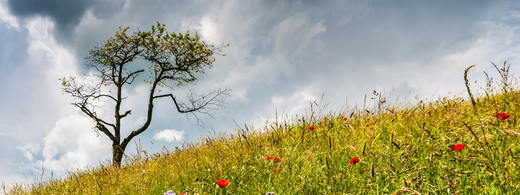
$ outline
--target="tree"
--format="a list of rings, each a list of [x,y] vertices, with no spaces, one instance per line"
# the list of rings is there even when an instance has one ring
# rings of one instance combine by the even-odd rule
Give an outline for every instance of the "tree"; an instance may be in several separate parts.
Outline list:
[[[206,114],[213,118],[212,114],[203,110],[208,109],[218,109],[222,104],[231,89],[219,90],[213,90],[207,95],[203,94],[196,100],[191,89],[188,96],[189,101],[188,105],[179,101],[172,94],[154,95],[158,86],[173,88],[165,83],[171,81],[177,87],[194,82],[196,78],[193,73],[204,73],[204,67],[211,68],[215,59],[212,54],[220,54],[223,48],[229,46],[229,43],[217,49],[205,41],[201,41],[196,32],[194,37],[190,37],[189,31],[184,34],[166,33],[163,37],[164,26],[157,22],[157,29],[152,25],[152,31],[135,33],[130,37],[126,35],[127,27],[116,32],[116,39],[111,37],[103,46],[89,50],[89,56],[84,58],[90,60],[88,68],[93,67],[102,74],[93,76],[101,78],[101,82],[93,87],[82,84],[77,84],[74,77],[70,77],[69,80],[61,79],[64,92],[69,93],[74,97],[82,101],[71,103],[78,108],[96,122],[94,129],[97,133],[102,132],[112,140],[113,166],[120,167],[125,148],[133,138],[145,131],[149,126],[152,120],[152,113],[154,105],[153,101],[158,98],[171,98],[175,104],[177,111],[181,113],[192,113],[197,119],[197,125],[201,124],[195,112]],[[139,73],[144,72],[144,69],[135,71],[126,71],[125,65],[138,58],[151,62],[152,66],[148,67],[152,75],[149,80],[143,79],[147,84],[151,84],[146,121],[141,127],[133,131],[125,139],[121,141],[121,119],[132,113],[130,109],[123,114],[120,114],[121,103],[123,99],[121,93],[124,84],[131,84]],[[94,109],[95,105],[89,103],[89,99],[96,100],[102,97],[115,101],[115,124],[111,124],[99,118]],[[111,85],[109,94],[100,94],[102,85],[106,86]],[[112,84],[117,87],[117,97],[111,96]],[[92,105],[92,110],[86,107]],[[125,69],[126,76],[122,75]],[[217,108],[211,108],[214,104]]]

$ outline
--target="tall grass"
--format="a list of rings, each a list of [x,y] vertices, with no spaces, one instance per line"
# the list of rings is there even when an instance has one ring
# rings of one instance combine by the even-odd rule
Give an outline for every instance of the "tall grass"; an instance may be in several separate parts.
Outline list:
[[[128,157],[122,168],[111,167],[109,162],[93,169],[69,171],[65,178],[42,180],[27,188],[15,183],[9,191],[3,183],[4,193],[11,194],[163,194],[169,190],[179,194],[186,192],[190,194],[410,194],[520,194],[520,131],[517,123],[520,106],[515,80],[504,63],[503,69],[496,66],[501,78],[495,81],[486,75],[487,84],[482,93],[476,90],[471,91],[467,74],[471,67],[466,70],[464,75],[469,97],[441,98],[427,102],[403,105],[398,102],[391,106],[381,93],[374,92],[376,103],[369,109],[364,106],[337,113],[317,113],[313,110],[320,107],[315,101],[310,103],[311,111],[308,115],[292,120],[286,119],[269,123],[260,129],[245,125],[234,134],[212,134],[195,144],[186,143],[180,148],[167,149],[151,155],[140,149],[136,155]],[[230,181],[226,187],[219,187],[217,180]],[[498,113],[510,114],[509,119]],[[359,162],[355,163],[354,158],[358,158]]]

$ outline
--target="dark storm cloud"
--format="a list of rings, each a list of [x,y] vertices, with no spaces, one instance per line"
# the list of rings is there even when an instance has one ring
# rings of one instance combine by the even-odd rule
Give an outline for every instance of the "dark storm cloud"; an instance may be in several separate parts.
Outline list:
[[[359,9],[353,9],[354,4],[337,4],[330,3],[326,5],[314,7],[308,18],[327,20],[324,24],[327,30],[319,36],[326,46],[323,53],[329,56],[318,64],[304,62],[319,58],[319,55],[303,55],[303,63],[298,63],[299,69],[295,69],[295,75],[302,75],[310,70],[319,68],[321,71],[312,72],[312,78],[327,78],[331,72],[341,72],[343,85],[335,86],[330,84],[332,79],[318,79],[312,80],[307,77],[298,77],[285,79],[281,82],[297,79],[296,83],[309,84],[314,83],[318,86],[324,86],[321,91],[347,91],[351,90],[370,94],[372,89],[364,89],[365,86],[385,86],[387,93],[391,90],[393,77],[403,72],[399,67],[403,67],[403,62],[423,67],[439,67],[435,72],[444,72],[442,67],[453,66],[449,64],[437,64],[442,57],[456,52],[470,49],[477,39],[488,32],[484,29],[476,29],[475,23],[490,16],[490,14],[499,12],[505,2],[493,2],[483,1],[467,4],[459,1],[455,2],[439,1],[380,1],[367,5],[360,5]],[[405,84],[406,89],[397,90],[398,95],[407,95],[412,88],[409,84]],[[430,94],[431,92],[414,89],[411,93],[412,97],[419,92]],[[294,90],[280,89],[279,92],[287,94],[294,93]],[[342,12],[339,10],[365,10],[353,14],[347,11]],[[397,88],[405,83],[393,83]],[[383,68],[387,71],[377,72],[377,68]],[[359,99],[348,95],[349,99]],[[381,83],[382,79],[389,83]],[[414,75],[419,73],[411,73],[410,76]],[[451,71],[445,74],[453,74]],[[383,89],[378,87],[378,91]]]
[[[327,31],[324,36],[332,37],[324,40],[329,47],[328,51],[332,52],[332,56],[345,55],[356,56],[356,61],[362,60],[368,63],[383,63],[392,64],[394,60],[414,60],[431,61],[439,56],[467,47],[478,37],[479,32],[471,31],[473,23],[490,13],[498,11],[496,10],[504,4],[493,2],[483,2],[468,4],[458,1],[454,2],[438,1],[380,1],[376,4],[373,4],[370,13],[363,13],[351,19],[343,26],[335,27],[327,22]],[[334,12],[326,13],[327,8],[317,10],[312,17],[329,18],[334,22],[338,22],[343,17],[349,16],[349,12],[341,14]],[[365,66],[352,66],[351,68],[361,68]],[[414,56],[408,56],[411,52]]]
[[[54,22],[57,33],[55,33],[55,38],[60,41],[66,41],[67,38],[70,38],[72,30],[78,25],[87,10],[92,9],[94,16],[104,19],[108,18],[121,11],[125,2],[124,0],[8,0],[7,4],[11,14],[18,17],[28,19],[36,16],[49,17]]]

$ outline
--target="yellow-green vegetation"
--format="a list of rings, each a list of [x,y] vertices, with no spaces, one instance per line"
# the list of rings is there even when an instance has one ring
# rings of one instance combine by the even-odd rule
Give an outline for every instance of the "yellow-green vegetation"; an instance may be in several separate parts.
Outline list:
[[[69,172],[65,178],[39,182],[26,189],[16,184],[7,194],[163,194],[170,190],[178,194],[185,192],[192,194],[366,194],[520,194],[520,133],[518,122],[520,92],[516,90],[516,80],[508,72],[505,62],[503,68],[496,67],[502,77],[496,81],[487,76],[487,85],[480,90],[472,89],[468,94],[469,98],[461,97],[443,98],[406,105],[399,104],[389,105],[381,94],[377,94],[376,104],[367,108],[354,106],[351,110],[338,113],[316,114],[313,107],[318,106],[316,102],[311,102],[311,112],[297,120],[268,123],[262,130],[246,126],[235,134],[222,134],[209,136],[194,144],[185,144],[182,148],[166,149],[162,152],[150,155],[143,151],[128,159],[120,169],[108,164],[87,170]],[[224,187],[219,186],[218,180],[225,180],[230,183]],[[471,67],[465,71],[466,86],[470,89],[467,73]]]

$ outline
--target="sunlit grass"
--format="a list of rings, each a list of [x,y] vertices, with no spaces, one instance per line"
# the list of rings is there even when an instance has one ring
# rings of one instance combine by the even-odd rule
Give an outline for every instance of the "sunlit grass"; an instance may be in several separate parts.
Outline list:
[[[376,104],[370,108],[357,107],[337,113],[317,114],[313,110],[320,106],[311,101],[311,112],[300,118],[289,120],[287,115],[283,121],[268,123],[260,129],[245,125],[234,134],[214,134],[202,139],[197,144],[185,144],[182,148],[165,149],[161,152],[150,155],[140,149],[137,156],[128,157],[122,168],[113,168],[109,162],[88,170],[69,171],[65,178],[40,181],[27,188],[18,183],[6,192],[7,186],[3,185],[4,193],[11,194],[164,194],[171,189],[171,193],[208,194],[520,194],[520,145],[520,132],[518,122],[520,92],[515,89],[512,76],[507,74],[505,64],[503,69],[496,68],[502,77],[498,83],[487,78],[488,84],[481,95],[477,90],[472,90],[471,98],[455,97],[403,105],[399,103],[390,106],[381,94],[375,93]]]

